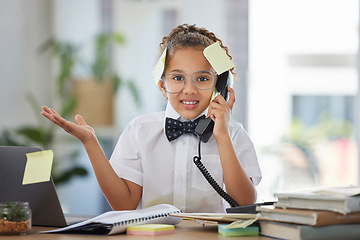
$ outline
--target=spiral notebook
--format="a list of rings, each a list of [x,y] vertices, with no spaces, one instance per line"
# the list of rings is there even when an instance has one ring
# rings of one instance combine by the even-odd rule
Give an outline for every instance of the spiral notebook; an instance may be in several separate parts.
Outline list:
[[[39,233],[80,233],[87,234],[110,235],[116,234],[120,233],[125,232],[127,227],[142,224],[152,223],[153,224],[170,224],[175,225],[181,222],[182,218],[170,216],[169,215],[173,213],[179,213],[183,212],[174,206],[167,204],[161,204],[139,210],[125,211],[110,211],[102,214],[98,216],[85,221],[62,228],[57,229],[48,231],[43,231]]]

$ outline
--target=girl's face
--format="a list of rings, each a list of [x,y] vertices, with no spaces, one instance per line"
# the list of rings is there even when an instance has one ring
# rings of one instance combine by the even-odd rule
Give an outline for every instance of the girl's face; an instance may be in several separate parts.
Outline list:
[[[213,88],[205,90],[200,90],[195,86],[191,80],[192,73],[199,71],[213,71],[212,67],[203,54],[203,49],[189,48],[180,48],[176,50],[169,60],[168,65],[165,71],[165,75],[177,73],[183,74],[186,78],[185,85],[181,92],[175,93],[167,93],[165,90],[163,82],[159,80],[159,87],[162,92],[167,94],[168,99],[171,105],[177,113],[179,113],[184,119],[191,119],[195,118],[207,108],[210,102],[213,91]]]

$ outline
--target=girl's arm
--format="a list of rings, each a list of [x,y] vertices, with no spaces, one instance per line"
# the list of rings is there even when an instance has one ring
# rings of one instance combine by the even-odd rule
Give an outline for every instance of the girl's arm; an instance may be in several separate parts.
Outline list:
[[[250,179],[247,176],[239,161],[234,149],[228,130],[228,125],[230,120],[231,112],[235,99],[235,94],[233,89],[228,87],[230,97],[227,103],[222,96],[218,96],[210,103],[208,116],[215,122],[213,133],[218,146],[219,153],[222,166],[227,193],[240,205],[247,205],[255,203],[256,199],[256,190],[254,185]]]
[[[123,210],[136,209],[140,200],[142,192],[142,187],[134,183],[119,177],[114,171],[102,149],[98,141],[93,128],[86,124],[83,118],[79,115],[75,115],[76,124],[68,121],[63,118],[54,110],[44,106],[41,114],[65,130],[65,131],[79,139],[82,143],[86,150],[95,173],[98,182],[103,193],[114,210]]]

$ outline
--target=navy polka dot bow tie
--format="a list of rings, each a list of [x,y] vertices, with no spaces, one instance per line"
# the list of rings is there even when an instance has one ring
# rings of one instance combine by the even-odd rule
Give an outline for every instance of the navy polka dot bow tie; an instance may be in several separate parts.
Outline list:
[[[166,117],[165,130],[166,136],[169,141],[169,142],[176,139],[182,135],[184,133],[193,133],[194,135],[194,130],[198,123],[200,119],[204,118],[204,116],[201,117],[193,121],[188,121],[182,122],[178,120]]]

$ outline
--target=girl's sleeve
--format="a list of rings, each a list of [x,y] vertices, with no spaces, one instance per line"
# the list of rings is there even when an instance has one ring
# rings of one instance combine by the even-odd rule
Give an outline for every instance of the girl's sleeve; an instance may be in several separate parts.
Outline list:
[[[255,186],[259,184],[262,178],[262,176],[257,156],[255,150],[254,145],[247,133],[242,124],[237,122],[232,125],[234,135],[232,136],[232,140],[235,151],[242,166],[248,177],[251,178]]]
[[[133,120],[124,130],[119,138],[112,155],[110,159],[110,163],[117,174],[120,177],[135,183],[141,186],[143,185],[143,173],[141,161],[141,157],[138,145],[136,139],[137,129],[135,125]]]

